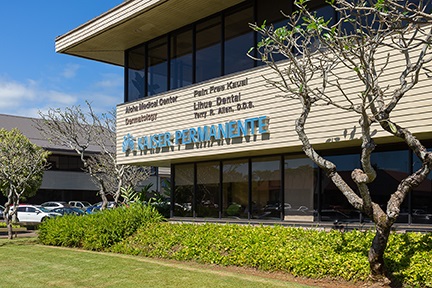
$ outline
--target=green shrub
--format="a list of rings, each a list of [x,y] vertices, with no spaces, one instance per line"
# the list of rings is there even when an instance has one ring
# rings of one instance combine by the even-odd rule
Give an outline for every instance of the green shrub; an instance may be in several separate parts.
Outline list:
[[[432,287],[432,233],[423,234],[419,233],[406,233],[402,234],[394,234],[390,239],[388,247],[386,251],[386,263],[397,279],[411,287]]]
[[[162,217],[153,206],[144,206],[140,204],[134,204],[129,207],[120,207],[113,209],[105,210],[94,214],[82,216],[68,216],[58,217],[42,223],[39,229],[39,239],[43,244],[50,245],[74,247],[80,247],[91,250],[103,250],[133,234],[138,228],[146,223],[162,221]]]
[[[40,242],[44,244],[49,245],[72,247],[81,247],[83,242],[84,234],[85,222],[86,218],[82,216],[70,215],[66,215],[64,216],[50,219],[42,223],[39,226],[38,238]]]
[[[186,261],[193,261],[223,265],[230,265],[250,267],[268,271],[285,271],[297,276],[303,276],[319,278],[326,277],[341,277],[348,280],[366,280],[369,273],[367,258],[368,247],[373,236],[372,233],[364,232],[343,233],[335,232],[329,233],[321,231],[292,228],[255,226],[203,224],[205,225],[183,224],[175,225],[167,223],[158,223],[141,227],[135,235],[112,247],[110,251],[154,257],[158,257]],[[349,237],[354,239],[345,239]]]
[[[138,229],[136,234],[111,247],[110,251],[129,254],[205,263],[251,267],[267,271],[285,271],[297,276],[315,278],[331,277],[354,281],[368,281],[369,273],[368,253],[375,231],[362,232],[358,231],[345,232],[333,231],[329,232],[296,228],[287,228],[279,226],[254,226],[206,224],[200,225],[188,224],[150,223]],[[407,233],[407,234],[392,234],[386,254],[386,259],[388,266],[397,278],[410,287],[432,287],[432,234],[423,234]]]
[[[66,216],[48,220],[41,225],[39,233],[39,240],[45,244],[84,248],[94,250],[102,250],[128,254],[213,264],[250,267],[266,271],[284,271],[300,277],[319,278],[329,277],[355,281],[368,280],[369,272],[368,253],[375,231],[327,232],[314,229],[290,228],[279,226],[222,225],[214,224],[175,224],[160,222],[161,217],[153,206],[134,205],[129,208],[118,208],[87,216]],[[387,266],[397,279],[409,287],[432,287],[432,234],[409,233],[391,234],[385,257]]]

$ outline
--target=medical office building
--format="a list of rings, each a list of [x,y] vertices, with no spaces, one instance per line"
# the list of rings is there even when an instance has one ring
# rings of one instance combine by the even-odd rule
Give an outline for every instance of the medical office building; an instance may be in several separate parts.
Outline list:
[[[263,77],[276,77],[269,68],[246,56],[246,52],[259,40],[259,36],[249,28],[248,23],[261,23],[265,20],[277,26],[285,21],[280,11],[289,14],[295,9],[291,1],[270,1],[210,0],[133,0],[127,1],[56,39],[56,51],[124,67],[125,86],[124,103],[117,106],[117,141],[118,163],[171,167],[171,213],[173,219],[226,221],[232,219],[250,221],[272,221],[284,223],[330,223],[336,220],[362,221],[361,215],[352,208],[344,197],[331,182],[303,153],[293,124],[299,113],[298,102],[275,97],[280,92],[267,84]],[[312,113],[306,128],[316,149],[336,164],[341,175],[354,187],[354,183],[349,180],[352,169],[360,167],[360,128],[354,116],[331,109]],[[377,180],[370,185],[373,199],[384,206],[402,179],[419,167],[419,162],[406,146],[381,131],[376,136],[378,147],[372,157],[373,164],[377,170]],[[395,116],[402,126],[409,128],[421,139],[430,144],[432,128],[430,121],[430,80],[423,79],[410,93],[409,102],[400,103]],[[429,177],[405,200],[398,222],[408,225],[432,223],[432,183]],[[322,1],[311,1],[309,6],[320,14],[336,19],[335,12]]]

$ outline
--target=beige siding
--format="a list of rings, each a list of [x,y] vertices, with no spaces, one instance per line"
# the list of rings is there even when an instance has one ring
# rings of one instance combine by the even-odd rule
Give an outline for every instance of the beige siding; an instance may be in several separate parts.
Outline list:
[[[276,153],[301,151],[299,140],[294,130],[294,123],[300,112],[300,106],[297,100],[277,97],[283,93],[268,84],[263,77],[276,79],[273,71],[265,66],[245,72],[216,79],[160,95],[121,105],[117,109],[117,150],[119,163],[145,163],[153,165],[165,165],[173,163],[212,159],[220,159],[224,157],[238,157],[248,155],[259,155]],[[185,149],[184,145],[176,146],[166,151],[149,151],[143,155],[126,155],[122,151],[123,136],[129,133],[135,137],[148,136],[152,134],[169,132],[173,134],[175,130],[222,123],[233,120],[242,120],[266,115],[269,119],[269,134],[259,135],[249,142],[246,137],[242,137],[241,142],[237,140],[198,144],[192,149]],[[360,136],[359,117],[353,112],[345,112],[329,106],[314,107],[307,124],[306,129],[313,144],[319,144],[318,148],[327,148],[357,145]],[[417,87],[404,98],[393,115],[392,120],[420,135],[431,131],[430,110],[432,99],[429,95],[431,80],[423,77]],[[395,89],[403,62],[401,58],[395,56],[390,59],[391,66],[387,67],[381,81],[388,87],[388,94]],[[229,81],[239,81],[247,79],[248,85],[202,96],[194,97],[194,92],[214,86],[226,86]],[[236,103],[218,106],[215,99],[241,93],[241,102],[253,102],[253,108],[239,111],[236,110]],[[126,108],[143,103],[177,97],[177,102],[131,113],[126,113]],[[197,101],[212,103],[212,109],[233,107],[235,112],[208,117],[209,109],[194,110],[194,105]],[[353,102],[358,101],[358,94],[362,86],[357,80],[347,77],[344,83]],[[156,120],[129,125],[125,124],[126,119],[154,113],[158,114]],[[326,91],[338,104],[343,104],[345,99],[335,88]],[[378,127],[374,126],[377,131],[376,137],[382,142],[396,141]],[[343,67],[337,67],[334,72],[350,76],[350,71]],[[207,112],[207,117],[196,119],[194,112]],[[318,76],[314,84],[319,87],[322,81]],[[385,56],[379,60],[385,64]]]

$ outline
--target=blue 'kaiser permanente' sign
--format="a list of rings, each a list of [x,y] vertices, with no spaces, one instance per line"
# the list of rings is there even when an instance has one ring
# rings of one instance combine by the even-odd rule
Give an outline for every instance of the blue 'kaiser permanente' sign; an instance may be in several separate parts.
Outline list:
[[[245,119],[246,120],[236,120],[218,124],[201,126],[181,130],[177,130],[172,133],[171,132],[159,133],[147,136],[135,137],[129,134],[123,137],[122,151],[126,153],[130,151],[144,151],[159,148],[171,147],[180,145],[184,145],[226,139],[226,140],[245,136],[269,133],[269,125],[267,116],[262,116]]]

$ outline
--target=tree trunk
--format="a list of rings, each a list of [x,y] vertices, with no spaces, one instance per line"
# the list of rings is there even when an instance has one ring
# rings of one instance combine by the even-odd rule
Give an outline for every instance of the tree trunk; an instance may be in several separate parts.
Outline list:
[[[13,194],[12,190],[10,190],[8,196],[8,201],[5,205],[5,208],[3,213],[7,228],[8,234],[8,238],[10,241],[13,237],[13,233],[12,226],[13,221],[12,217],[17,214],[16,213],[15,211],[14,215],[11,215],[11,205],[15,202],[13,198]],[[17,207],[17,205],[14,206]]]
[[[108,200],[104,190],[105,189],[101,189],[99,192],[100,195],[102,200],[101,210],[102,210],[106,209],[108,204]]]
[[[13,234],[12,223],[9,218],[8,216],[6,219],[6,220],[8,235],[8,239],[11,240],[13,239]]]
[[[13,215],[11,215],[9,206],[6,206],[5,213],[3,214],[7,217],[4,217],[7,227],[8,237],[9,241],[13,239],[13,229],[12,224],[18,222],[17,214],[16,211],[13,211]],[[17,207],[16,205],[15,207]]]
[[[386,224],[382,225],[376,225],[376,233],[374,238],[372,242],[372,245],[369,251],[368,256],[371,271],[371,275],[373,279],[381,282],[382,281],[388,282],[389,280],[387,276],[387,272],[385,268],[384,259],[384,252],[387,246],[388,241],[391,229],[391,224]]]

